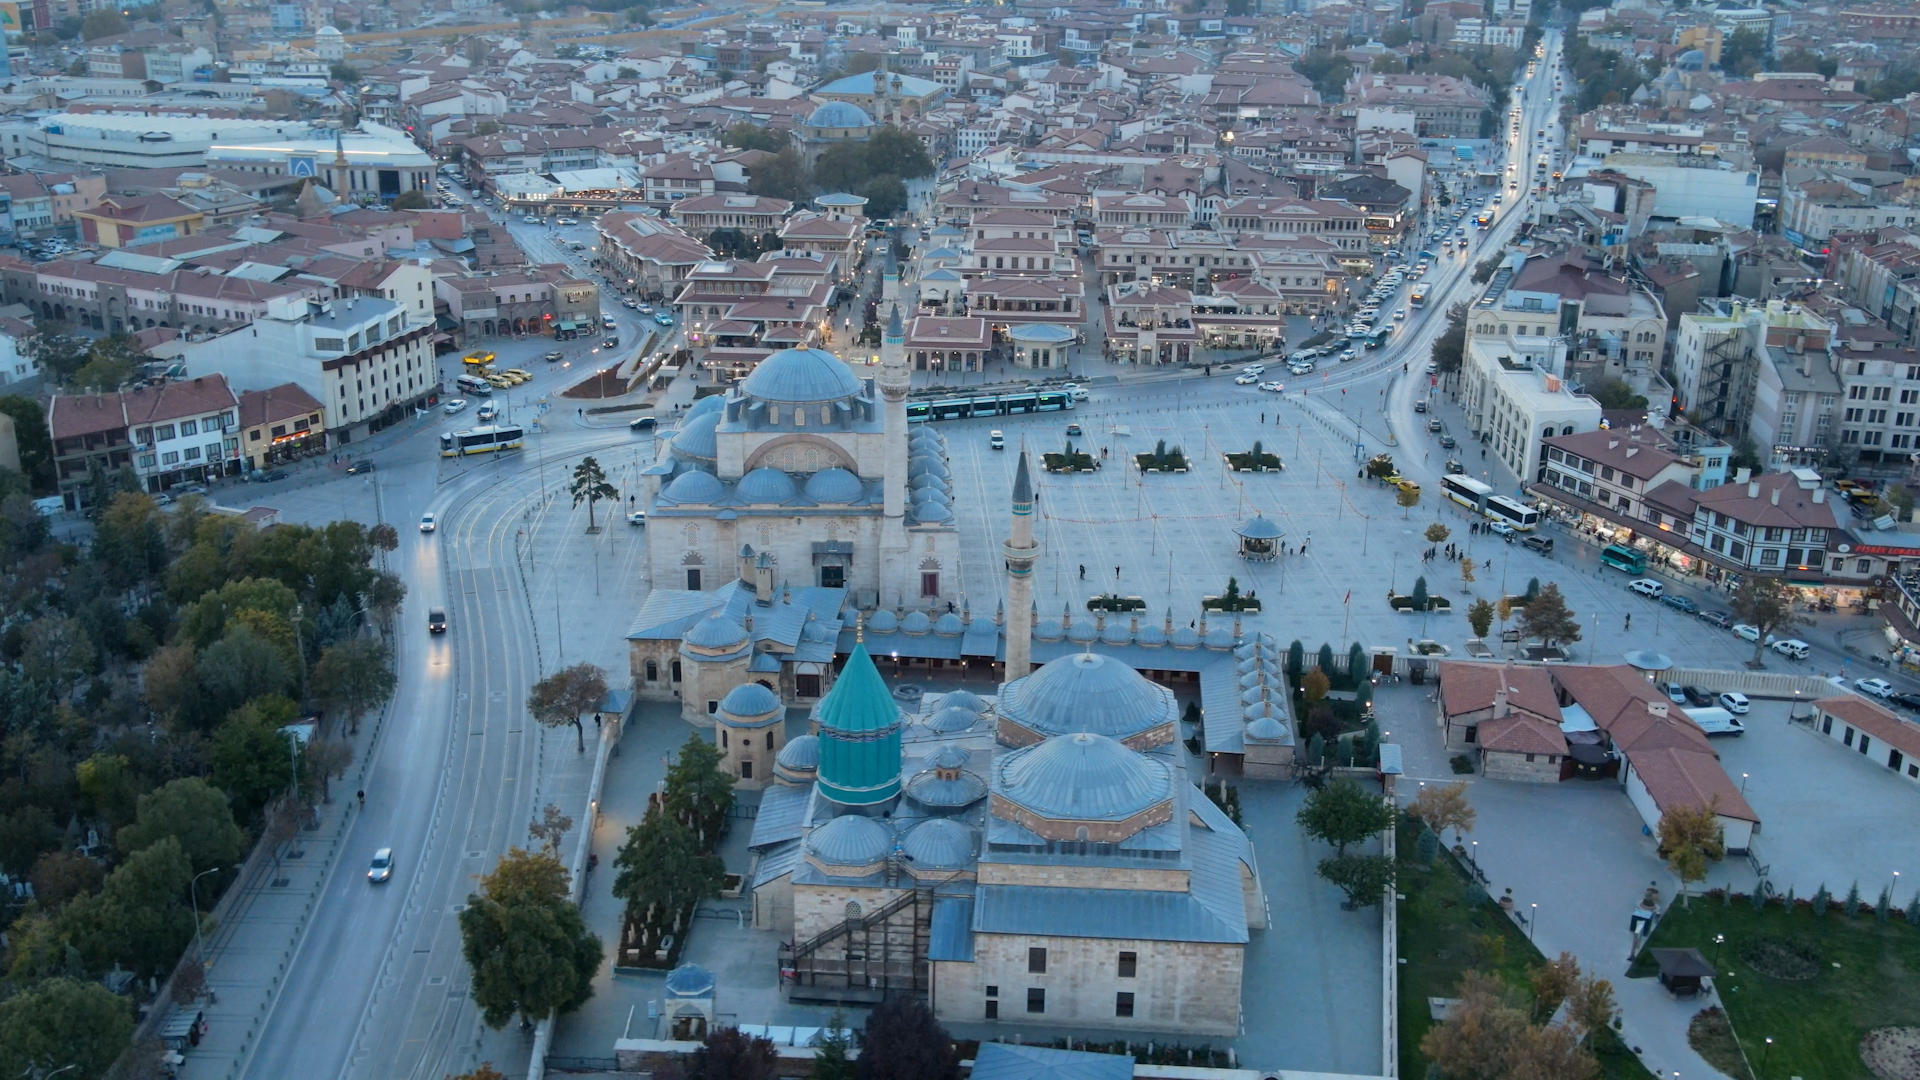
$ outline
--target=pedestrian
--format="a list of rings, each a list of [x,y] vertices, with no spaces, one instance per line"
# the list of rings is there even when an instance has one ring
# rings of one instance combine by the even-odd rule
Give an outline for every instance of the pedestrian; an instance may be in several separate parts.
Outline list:
[[[1079,564],[1079,579],[1084,580],[1086,576],[1086,569],[1084,564]]]
[[[1121,574],[1121,569],[1120,565],[1115,567],[1116,580],[1118,580]]]
[[[1630,630],[1632,614],[1628,612],[1625,616],[1623,627],[1623,631]]]

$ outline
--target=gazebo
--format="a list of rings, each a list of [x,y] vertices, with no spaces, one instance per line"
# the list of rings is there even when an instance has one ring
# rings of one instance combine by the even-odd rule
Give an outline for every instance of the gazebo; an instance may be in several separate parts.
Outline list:
[[[1019,324],[1009,327],[1006,334],[1015,347],[1014,366],[1025,368],[1063,368],[1067,366],[1068,350],[1076,338],[1076,332],[1069,326],[1045,323],[1035,324]]]
[[[1702,980],[1713,975],[1714,970],[1699,950],[1692,948],[1663,948],[1650,950],[1659,969],[1658,978],[1661,984],[1677,997],[1695,996],[1703,990]]]
[[[1234,531],[1239,538],[1239,553],[1243,558],[1251,560],[1270,560],[1276,557],[1284,532],[1278,525],[1260,514],[1256,514],[1253,518],[1236,527]]]

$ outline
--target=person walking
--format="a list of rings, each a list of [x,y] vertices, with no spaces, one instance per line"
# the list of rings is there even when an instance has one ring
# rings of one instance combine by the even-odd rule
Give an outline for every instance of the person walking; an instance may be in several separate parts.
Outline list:
[[[1079,576],[1080,580],[1085,580],[1086,574],[1086,569],[1084,564],[1079,564]]]
[[[1623,627],[1623,631],[1630,630],[1632,614],[1628,612],[1625,616]]]

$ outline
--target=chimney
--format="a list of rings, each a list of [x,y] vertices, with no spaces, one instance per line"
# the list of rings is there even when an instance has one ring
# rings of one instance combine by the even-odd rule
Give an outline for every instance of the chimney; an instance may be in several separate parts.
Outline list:
[[[1812,493],[1812,501],[1815,505],[1824,503],[1824,488],[1816,488]]]
[[[1747,485],[1747,493],[1750,498],[1759,498],[1760,486],[1757,481],[1749,481]]]
[[[1651,715],[1664,718],[1669,715],[1669,702],[1665,700],[1649,700],[1647,703],[1648,710]]]
[[[1751,475],[1751,468],[1743,466],[1737,469],[1734,479],[1734,484],[1742,484],[1747,483]]]
[[[754,564],[755,592],[756,603],[763,606],[770,606],[774,600],[773,569],[770,555],[764,552],[757,556]]]
[[[1492,708],[1492,717],[1501,717],[1511,714],[1509,699],[1510,688],[1504,685],[1504,681],[1496,692]]]
[[[1770,504],[1778,507],[1780,499],[1780,492],[1777,487],[1770,492]]]

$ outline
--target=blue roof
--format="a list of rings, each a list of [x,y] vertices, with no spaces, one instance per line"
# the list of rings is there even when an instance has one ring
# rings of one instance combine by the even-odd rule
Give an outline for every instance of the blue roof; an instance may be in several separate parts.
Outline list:
[[[861,391],[861,382],[847,365],[832,353],[818,349],[786,349],[775,352],[761,361],[740,385],[741,393],[753,399],[778,403],[812,403],[837,401],[857,396]],[[678,436],[674,443],[678,450]]]
[[[833,819],[811,831],[806,837],[804,843],[807,852],[823,862],[834,865],[863,866],[884,860],[894,847],[893,830],[873,819],[854,812]]]
[[[715,982],[713,974],[696,964],[684,964],[669,973],[665,981],[665,987],[668,994],[678,997],[696,997],[711,994],[714,988]]]
[[[980,1044],[971,1073],[973,1080],[1130,1080],[1135,1075],[1133,1057],[1024,1045],[986,1042]]]
[[[1083,733],[1057,736],[1039,744],[1012,751],[995,763],[994,793],[1046,819],[1072,821],[1120,821],[1171,797],[1171,779],[1168,767],[1158,759],[1136,752],[1104,735]]]
[[[928,957],[930,961],[974,962],[974,946],[971,926],[974,903],[972,897],[935,897],[932,913]]]
[[[794,498],[797,493],[796,486],[788,473],[765,466],[748,471],[736,484],[734,494],[739,501],[752,504],[783,503]]]
[[[1146,679],[1132,667],[1111,656],[1084,651],[1051,661],[1027,677],[1008,683],[1002,693],[1000,713],[1035,731],[1050,735],[1087,731],[1122,738],[1172,723],[1178,716],[1172,693]]]
[[[941,84],[932,80],[889,72],[880,72],[876,70],[845,77],[815,89],[815,94],[871,95],[875,93],[875,75],[885,74],[897,93],[909,97],[922,97],[942,90]]]
[[[973,862],[975,844],[972,831],[962,824],[947,818],[932,818],[913,826],[902,839],[902,850],[919,868],[949,870],[966,867]]]
[[[1040,886],[983,885],[978,890],[973,928],[976,933],[1106,939],[1160,940],[1244,944],[1248,939],[1243,906],[1236,921],[1189,893],[1157,890],[1077,889]],[[1241,904],[1236,880],[1235,905]]]
[[[742,683],[728,692],[719,702],[719,711],[740,718],[756,718],[771,713],[778,715],[783,707],[778,697],[767,687],[757,682]]]
[[[840,129],[857,128],[866,128],[874,126],[874,121],[865,111],[853,104],[841,101],[831,101],[818,106],[808,117],[805,124],[810,127]]]
[[[821,752],[818,780],[822,793],[843,805],[867,805],[891,799],[900,790],[900,715],[883,678],[879,674],[864,644],[856,644],[834,685],[817,707]]]
[[[724,612],[716,610],[706,618],[698,621],[684,635],[685,644],[712,649],[732,647],[748,640],[748,633],[739,623],[727,617]]]
[[[783,842],[799,839],[811,799],[809,788],[775,785],[767,788],[761,797],[748,847],[754,850],[768,848]]]
[[[865,496],[865,484],[853,472],[837,467],[820,470],[807,479],[804,486],[804,492],[807,498],[817,503],[828,504],[851,504],[859,502]]]
[[[722,416],[719,411],[710,411],[684,421],[680,429],[671,439],[670,445],[676,453],[690,457],[709,460],[717,456],[717,441],[715,433]]]

